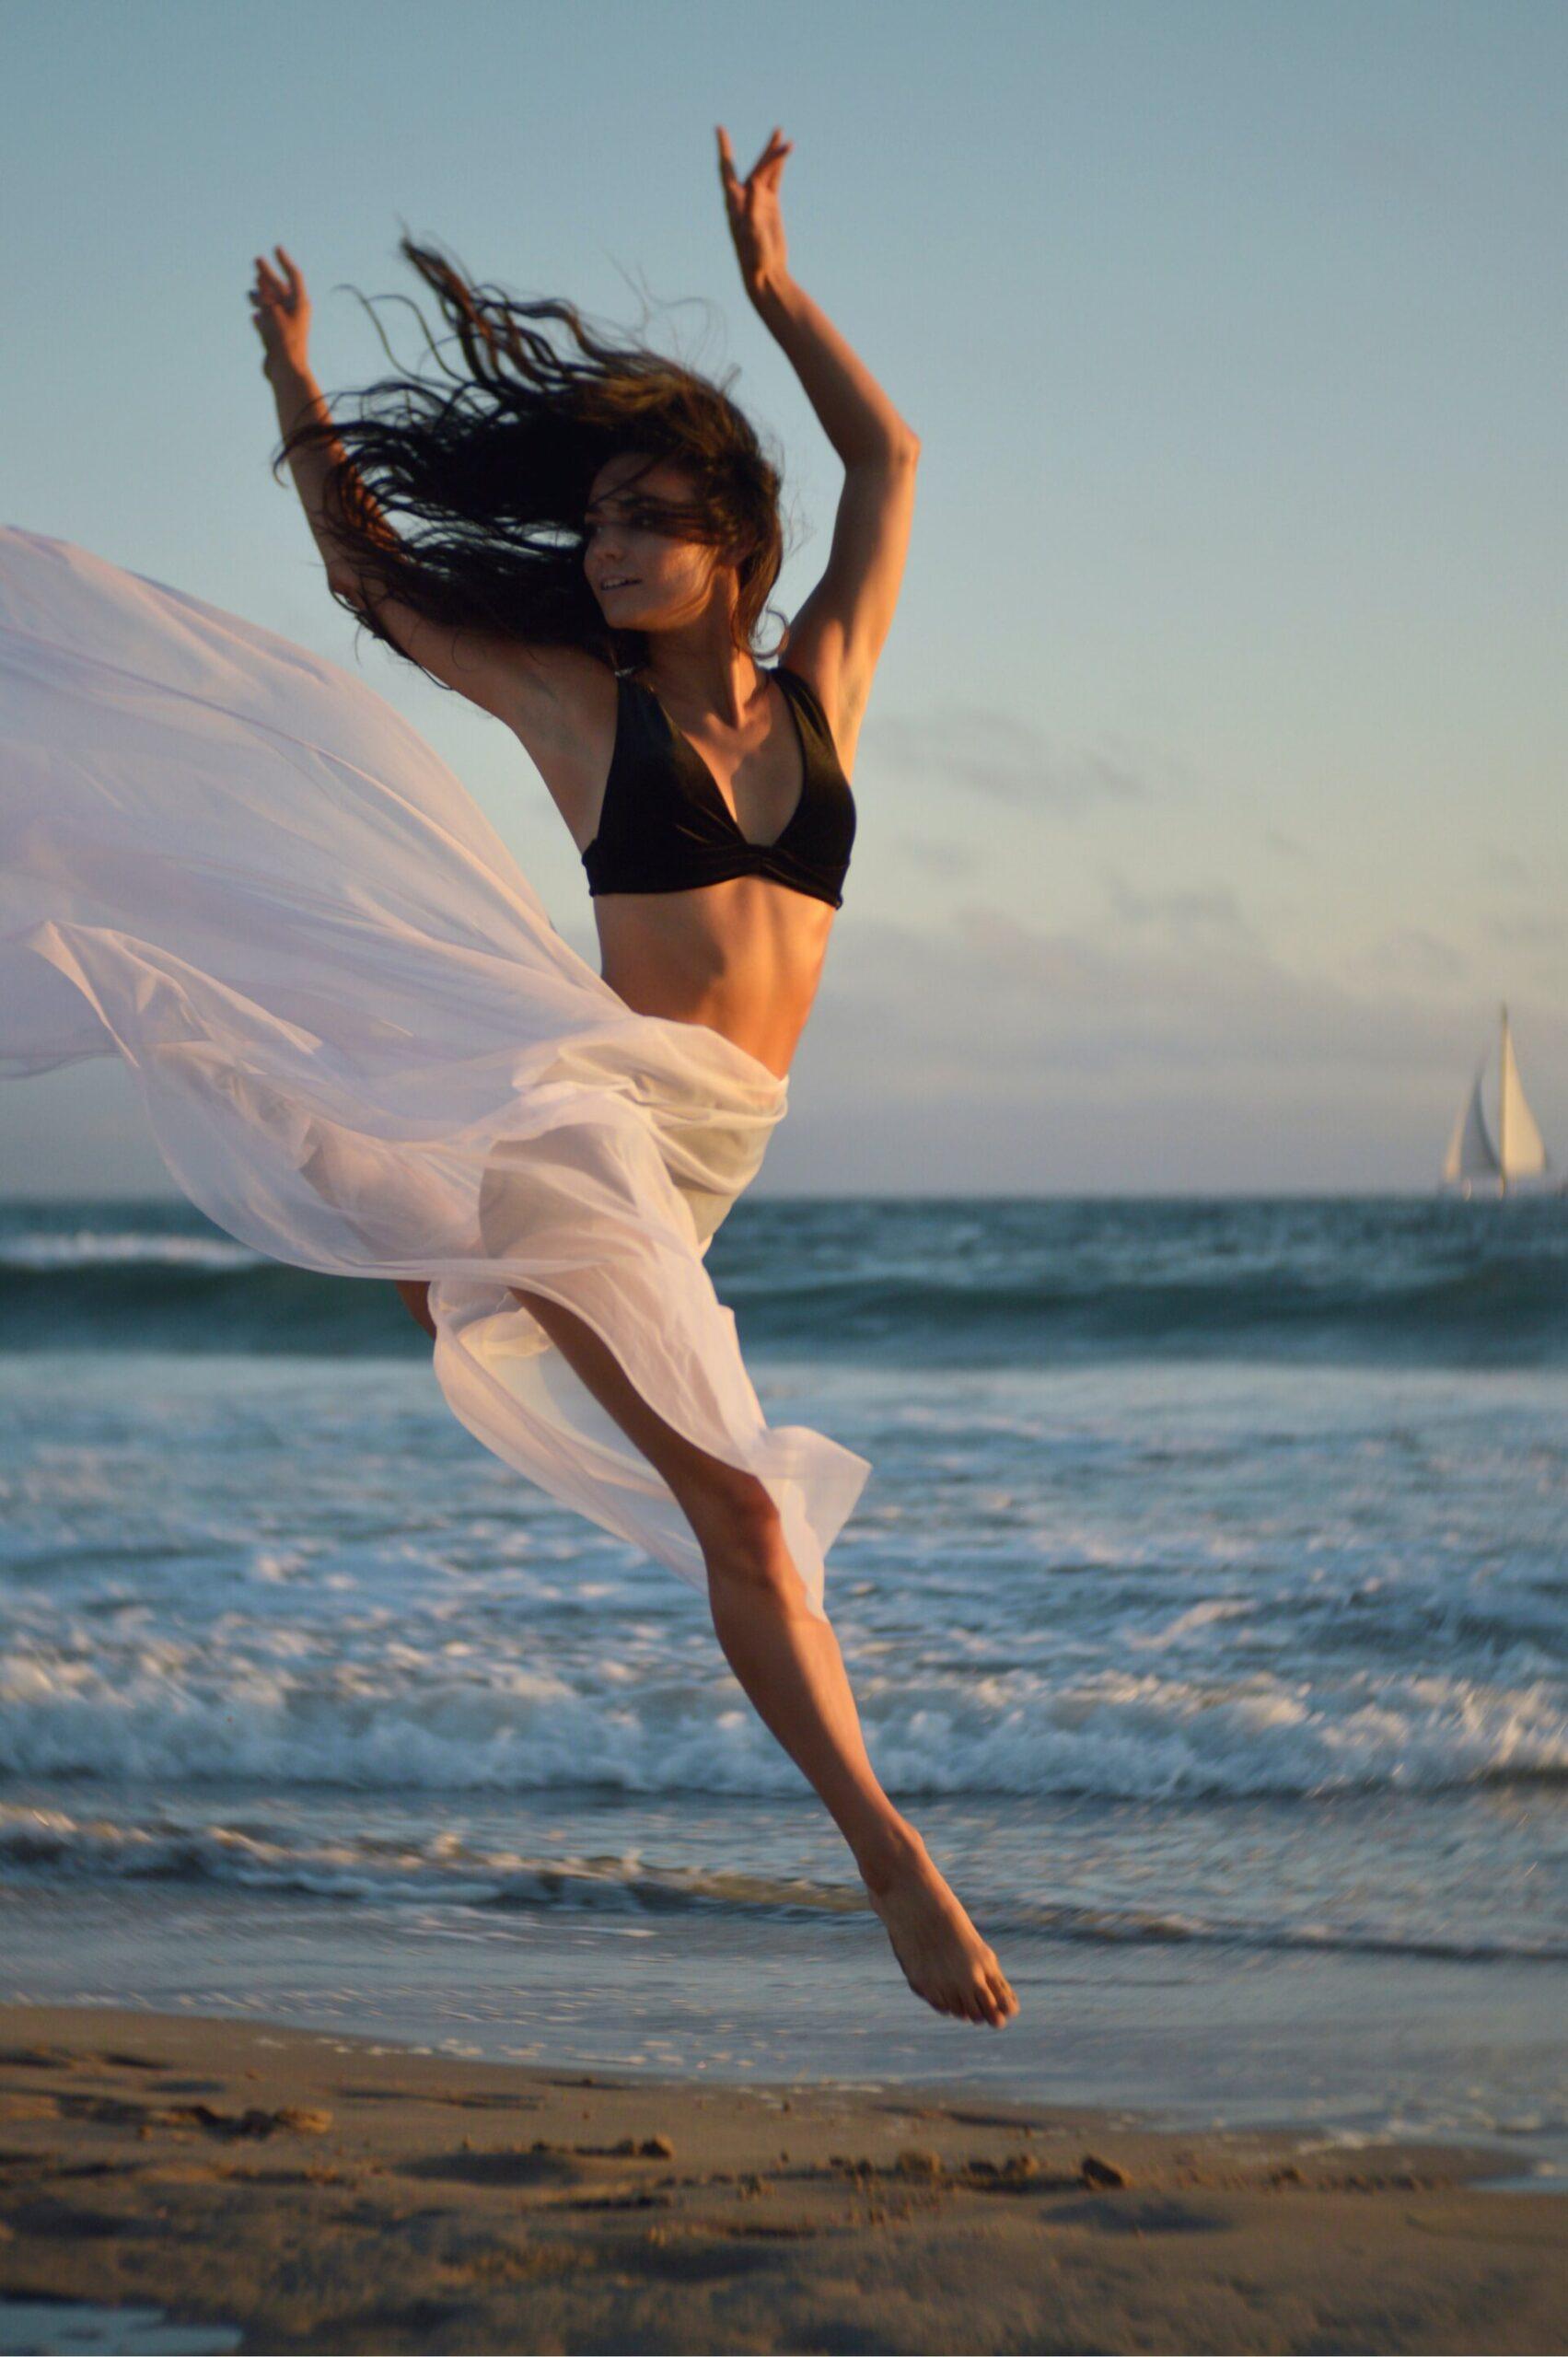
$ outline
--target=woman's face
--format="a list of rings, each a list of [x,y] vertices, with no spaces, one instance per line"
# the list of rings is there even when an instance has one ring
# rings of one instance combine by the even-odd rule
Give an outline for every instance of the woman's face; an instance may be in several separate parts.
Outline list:
[[[666,459],[650,466],[645,457],[628,452],[607,462],[595,478],[585,513],[584,572],[611,628],[645,631],[668,629],[694,620],[706,610],[714,590],[721,552],[711,544],[679,536],[681,527],[667,511],[692,502],[696,487],[681,467]]]

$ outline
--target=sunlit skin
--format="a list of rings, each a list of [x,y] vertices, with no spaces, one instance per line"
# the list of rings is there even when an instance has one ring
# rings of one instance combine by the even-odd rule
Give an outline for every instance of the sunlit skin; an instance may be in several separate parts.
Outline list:
[[[842,1831],[911,1989],[939,2014],[1001,2028],[1018,2008],[997,1958],[873,1771],[834,1630],[810,1613],[771,1496],[757,1478],[697,1448],[654,1411],[591,1328],[546,1297],[513,1288],[582,1380],[659,1472],[686,1514],[704,1555],[713,1622],[726,1657],[764,1723],[810,1782]],[[789,821],[802,787],[802,751],[784,696],[736,641],[732,621],[743,554],[656,528],[658,502],[687,503],[694,487],[678,464],[627,449],[599,469],[584,514],[586,577],[612,627],[645,633],[646,659],[639,674],[703,759],[744,835],[771,842]],[[716,134],[726,216],[748,294],[792,359],[847,470],[830,571],[796,619],[784,656],[815,688],[848,777],[878,649],[892,617],[908,536],[916,442],[846,343],[788,274],[777,186],[790,145],[777,130],[744,180],[722,126]],[[784,1076],[815,1000],[835,911],[829,904],[755,875],[686,892],[603,895],[592,900],[606,981],[636,1012],[710,1027]],[[584,649],[529,647],[489,638],[459,644],[405,608],[383,601],[378,610],[408,654],[508,725],[525,745],[581,853],[597,833],[614,740],[619,691],[602,662]],[[285,428],[322,399],[305,358],[309,304],[297,266],[279,247],[277,272],[260,257],[251,304]],[[290,462],[335,588],[353,594],[319,508],[324,460]],[[398,1287],[412,1316],[434,1337],[425,1285],[407,1280]]]

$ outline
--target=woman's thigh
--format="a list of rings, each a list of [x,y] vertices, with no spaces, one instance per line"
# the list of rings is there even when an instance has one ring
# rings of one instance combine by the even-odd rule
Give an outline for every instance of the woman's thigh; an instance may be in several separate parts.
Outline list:
[[[698,1447],[658,1415],[636,1389],[615,1357],[593,1329],[570,1310],[546,1297],[510,1288],[516,1300],[531,1312],[585,1386],[667,1482],[703,1549],[716,1549],[728,1558],[773,1535],[777,1512],[763,1484],[754,1476]],[[422,1281],[395,1280],[404,1305],[428,1335],[436,1334],[428,1306],[428,1284]]]
[[[415,1320],[433,1340],[436,1330],[428,1308],[428,1283],[424,1281],[395,1280],[395,1283],[405,1306]]]
[[[515,1298],[537,1318],[586,1387],[660,1474],[690,1520],[701,1544],[735,1539],[738,1524],[772,1526],[777,1511],[760,1479],[698,1447],[658,1415],[636,1389],[616,1358],[596,1331],[574,1312],[543,1296],[510,1287]]]

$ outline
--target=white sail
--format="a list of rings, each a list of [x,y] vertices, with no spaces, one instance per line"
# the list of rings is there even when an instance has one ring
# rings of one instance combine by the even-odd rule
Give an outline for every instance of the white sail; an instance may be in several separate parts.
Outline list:
[[[1481,1098],[1481,1084],[1485,1058],[1477,1071],[1470,1093],[1458,1118],[1446,1155],[1443,1177],[1449,1183],[1498,1176],[1501,1167],[1486,1126]]]
[[[1547,1170],[1548,1159],[1542,1137],[1524,1094],[1512,1043],[1511,1032],[1504,1017],[1502,1039],[1501,1098],[1499,1126],[1503,1151],[1501,1166],[1505,1178],[1536,1177]]]

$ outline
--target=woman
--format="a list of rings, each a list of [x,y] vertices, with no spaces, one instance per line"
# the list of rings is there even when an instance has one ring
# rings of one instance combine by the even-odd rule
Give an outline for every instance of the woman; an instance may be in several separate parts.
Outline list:
[[[823,1559],[869,1469],[818,1433],[767,1427],[701,1258],[785,1109],[788,1069],[817,989],[854,829],[848,768],[898,592],[912,509],[916,438],[787,269],[777,189],[789,145],[777,132],[744,181],[720,129],[720,175],[747,293],[792,360],[846,471],[828,569],[787,633],[788,666],[760,669],[750,643],[779,566],[778,477],[726,394],[658,354],[592,337],[570,306],[483,296],[432,252],[402,242],[455,328],[469,369],[450,400],[405,379],[400,414],[334,421],[308,367],[308,296],[290,256],[258,261],[250,301],[292,471],[335,594],[392,648],[507,725],[534,760],[584,858],[603,954],[598,978],[562,943],[516,866],[436,756],[355,680],[250,624],[58,544],[8,532],[0,574],[12,846],[0,904],[0,1062],[23,1072],[114,1050],[133,1066],[165,1160],[195,1202],[244,1241],[302,1265],[391,1278],[435,1343],[436,1378],[469,1429],[543,1487],[700,1585],[735,1675],[839,1824],[911,1987],[937,2011],[1001,2027],[1017,2005],[996,1958],[874,1774],[822,1595]],[[538,322],[565,325],[576,355],[558,354]],[[418,540],[392,528],[394,507],[431,528]]]

